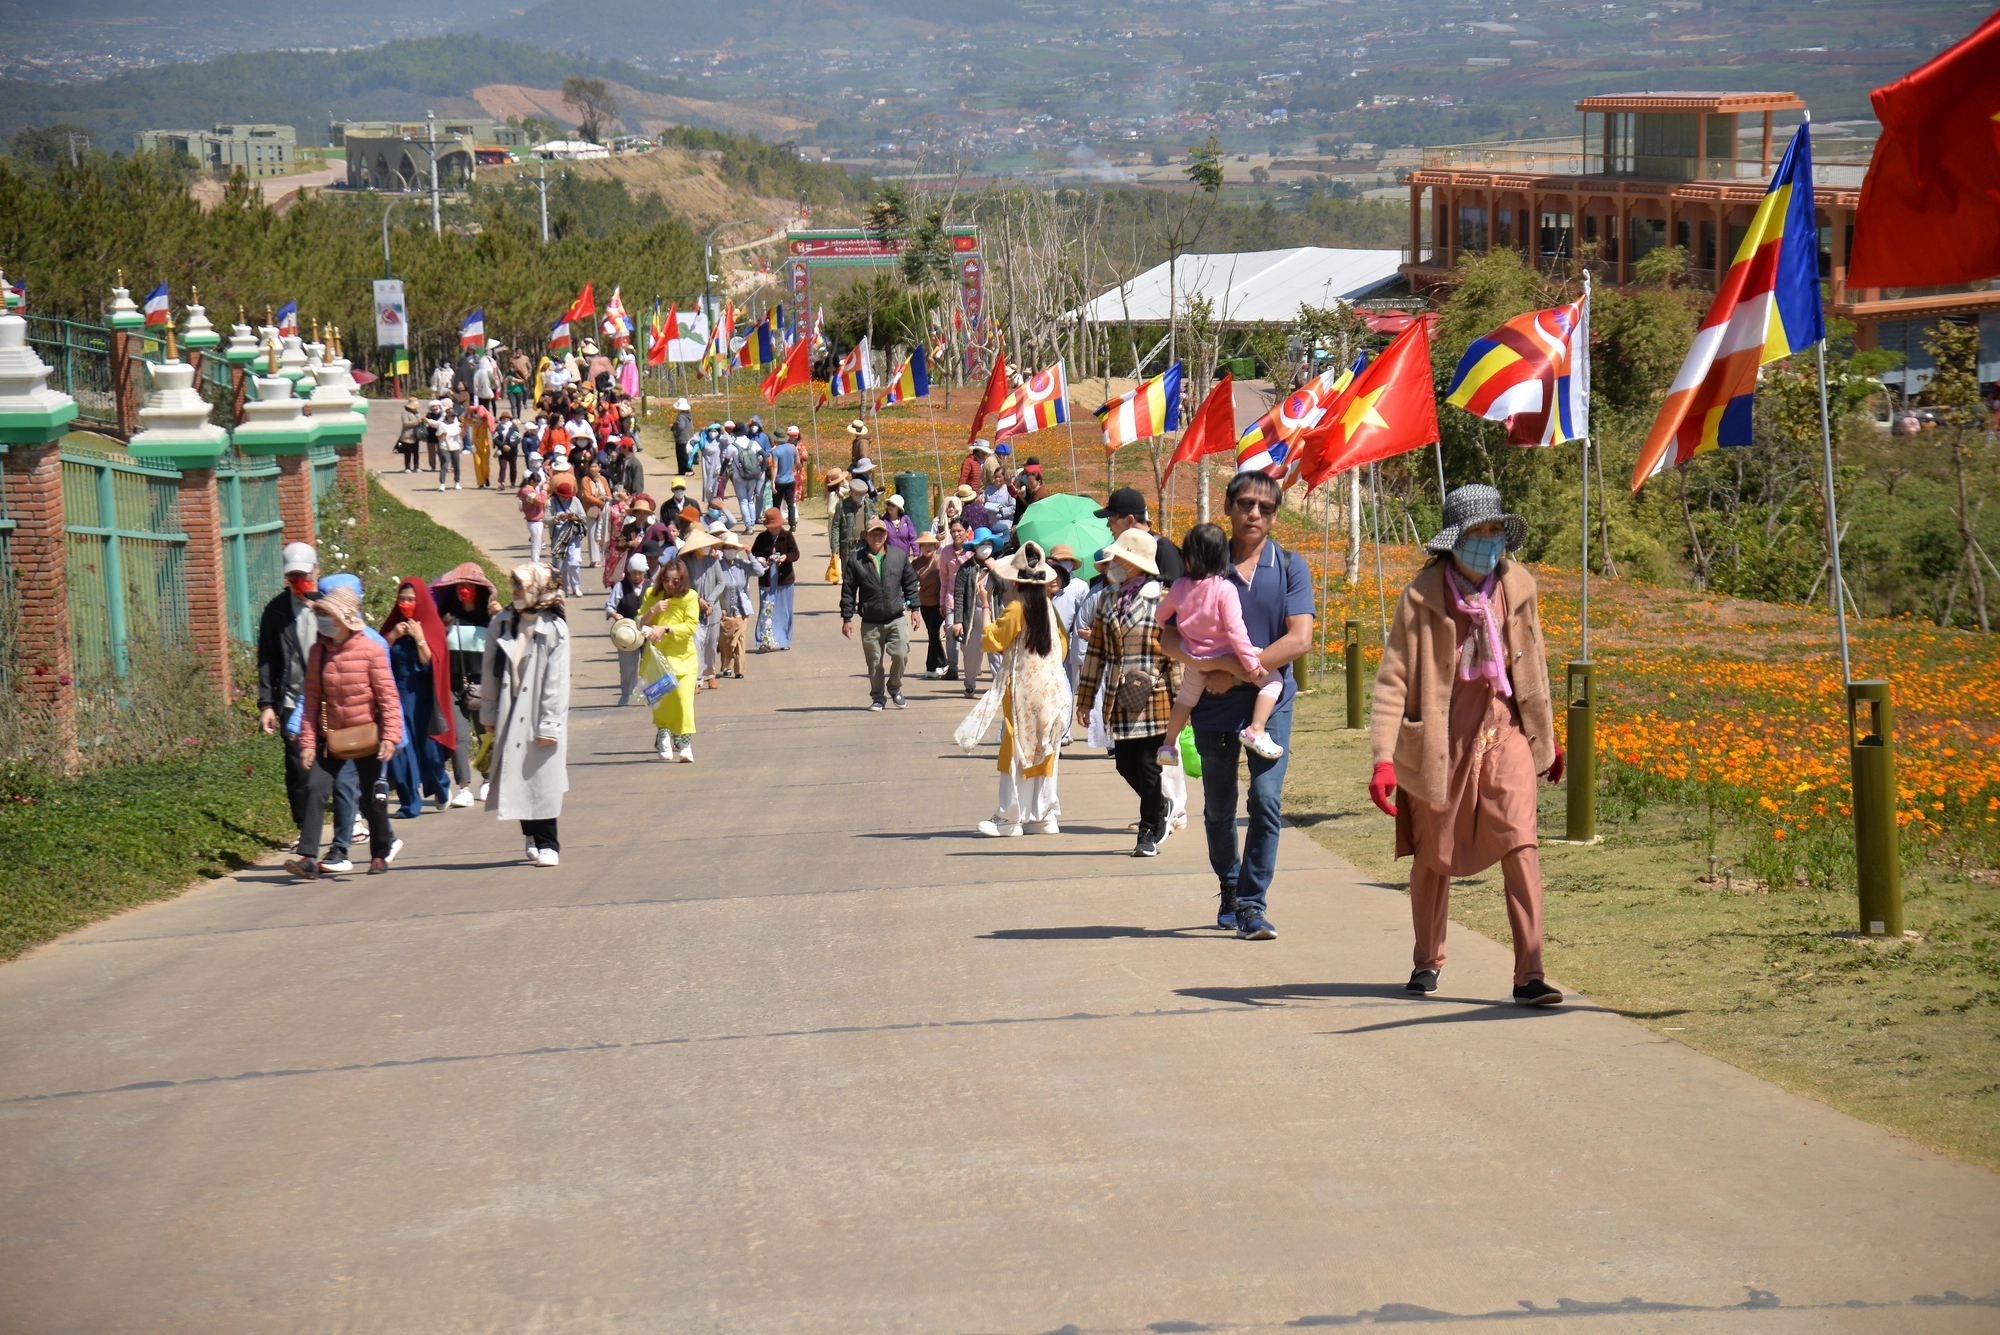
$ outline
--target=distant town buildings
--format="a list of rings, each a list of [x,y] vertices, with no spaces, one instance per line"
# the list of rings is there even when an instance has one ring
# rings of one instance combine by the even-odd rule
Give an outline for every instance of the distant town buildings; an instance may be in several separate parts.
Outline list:
[[[329,124],[329,145],[346,153],[348,188],[399,191],[415,189],[428,183],[432,153],[431,124],[421,121],[348,121]],[[435,150],[439,183],[469,182],[477,165],[496,165],[513,161],[517,151],[527,149],[528,134],[523,129],[487,119],[446,119],[435,122]]]
[[[228,173],[239,167],[252,179],[287,175],[295,169],[297,160],[297,134],[293,126],[269,124],[217,124],[212,132],[196,130],[147,130],[138,135],[138,148],[142,151],[190,157],[204,167]]]

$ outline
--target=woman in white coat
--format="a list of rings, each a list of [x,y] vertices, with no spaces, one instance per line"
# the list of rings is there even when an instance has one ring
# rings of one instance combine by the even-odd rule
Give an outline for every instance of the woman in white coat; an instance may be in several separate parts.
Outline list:
[[[526,858],[537,866],[553,867],[559,864],[557,821],[567,787],[566,744],[570,664],[569,634],[555,572],[545,565],[527,564],[512,571],[512,605],[492,618],[482,666],[479,719],[494,734],[486,808],[503,820],[519,820],[526,843]]]

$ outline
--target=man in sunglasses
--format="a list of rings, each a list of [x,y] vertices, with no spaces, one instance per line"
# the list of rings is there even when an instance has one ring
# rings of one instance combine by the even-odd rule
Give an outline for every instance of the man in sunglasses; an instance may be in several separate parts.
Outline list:
[[[1265,915],[1269,888],[1277,860],[1283,780],[1289,757],[1296,680],[1290,665],[1308,652],[1312,643],[1315,606],[1312,578],[1305,558],[1282,548],[1269,534],[1283,496],[1280,482],[1260,470],[1236,473],[1227,489],[1225,515],[1230,532],[1231,580],[1237,588],[1246,630],[1265,667],[1284,676],[1284,688],[1266,730],[1286,751],[1274,761],[1249,754],[1248,825],[1239,857],[1235,828],[1241,728],[1248,723],[1257,695],[1256,686],[1225,671],[1206,672],[1207,691],[1193,711],[1191,721],[1202,764],[1205,827],[1211,864],[1221,883],[1217,928],[1234,931],[1240,940],[1269,940],[1277,935]],[[1165,625],[1160,632],[1161,651],[1195,670],[1205,669],[1185,651],[1176,629]]]
[[[1144,494],[1133,488],[1118,488],[1110,494],[1105,507],[1096,511],[1096,517],[1104,519],[1114,538],[1131,528],[1153,533],[1156,541],[1155,560],[1159,568],[1158,578],[1163,587],[1169,587],[1184,574],[1184,567],[1178,548],[1164,535],[1154,531],[1148,521],[1148,512]]]

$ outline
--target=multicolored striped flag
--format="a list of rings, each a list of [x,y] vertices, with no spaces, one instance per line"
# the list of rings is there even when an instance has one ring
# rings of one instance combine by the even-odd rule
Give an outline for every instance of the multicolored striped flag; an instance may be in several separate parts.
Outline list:
[[[1760,368],[1825,338],[1818,274],[1809,121],[1795,133],[1640,452],[1631,482],[1634,495],[1649,478],[1719,447],[1752,444],[1752,404]]]
[[[1445,401],[1486,420],[1507,422],[1507,443],[1526,446],[1547,446],[1576,440],[1588,434],[1589,372],[1589,281],[1587,270],[1585,293],[1575,304],[1528,312],[1509,320],[1490,334],[1473,341],[1459,363]]]
[[[1184,366],[1177,361],[1162,374],[1107,402],[1094,413],[1102,420],[1105,450],[1111,453],[1127,444],[1179,429]]]
[[[572,342],[568,316],[566,315],[553,324],[548,340],[548,348],[552,354],[567,350]]]
[[[485,339],[483,308],[471,313],[462,323],[460,341],[461,349],[475,349],[484,347]]]
[[[876,410],[913,399],[927,397],[930,391],[925,350],[917,345],[891,378],[885,391],[876,401]]]
[[[1289,483],[1295,478],[1300,464],[1296,444],[1303,434],[1322,420],[1327,409],[1366,361],[1359,358],[1352,368],[1331,367],[1277,403],[1241,434],[1236,447],[1237,471],[1264,471]]]
[[[715,374],[730,364],[734,321],[733,303],[725,302],[724,309],[713,327],[703,355],[702,370],[704,374]]]
[[[631,340],[633,327],[622,303],[622,289],[615,285],[613,295],[607,304],[602,325],[603,332],[614,342]]]
[[[1064,364],[1059,361],[1013,390],[1000,406],[995,425],[994,440],[999,441],[1068,422],[1067,386]]]
[[[777,360],[777,352],[769,315],[759,321],[738,352],[736,364],[743,367],[759,367],[768,365]]]
[[[868,340],[864,338],[839,364],[830,380],[827,394],[822,401],[863,393],[874,386],[870,373],[870,352]]]

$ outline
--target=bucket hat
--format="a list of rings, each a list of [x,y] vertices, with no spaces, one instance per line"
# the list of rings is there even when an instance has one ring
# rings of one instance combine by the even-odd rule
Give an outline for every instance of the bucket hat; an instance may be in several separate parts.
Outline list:
[[[614,646],[623,652],[629,652],[638,648],[643,640],[643,632],[632,618],[621,618],[613,623],[609,633]]]
[[[1107,551],[1107,555],[1150,575],[1158,576],[1157,551],[1157,540],[1153,534],[1137,528],[1132,528],[1122,532]]]
[[[1444,499],[1443,528],[1424,544],[1427,551],[1440,554],[1449,553],[1456,547],[1465,529],[1490,521],[1500,521],[1504,527],[1505,545],[1508,551],[1518,550],[1525,542],[1528,530],[1525,520],[1519,515],[1506,512],[1499,491],[1488,484],[1470,484],[1451,490]]]
[[[1043,584],[1053,582],[1056,576],[1040,545],[1032,541],[1026,541],[1016,552],[991,566],[992,574],[1017,584]]]

